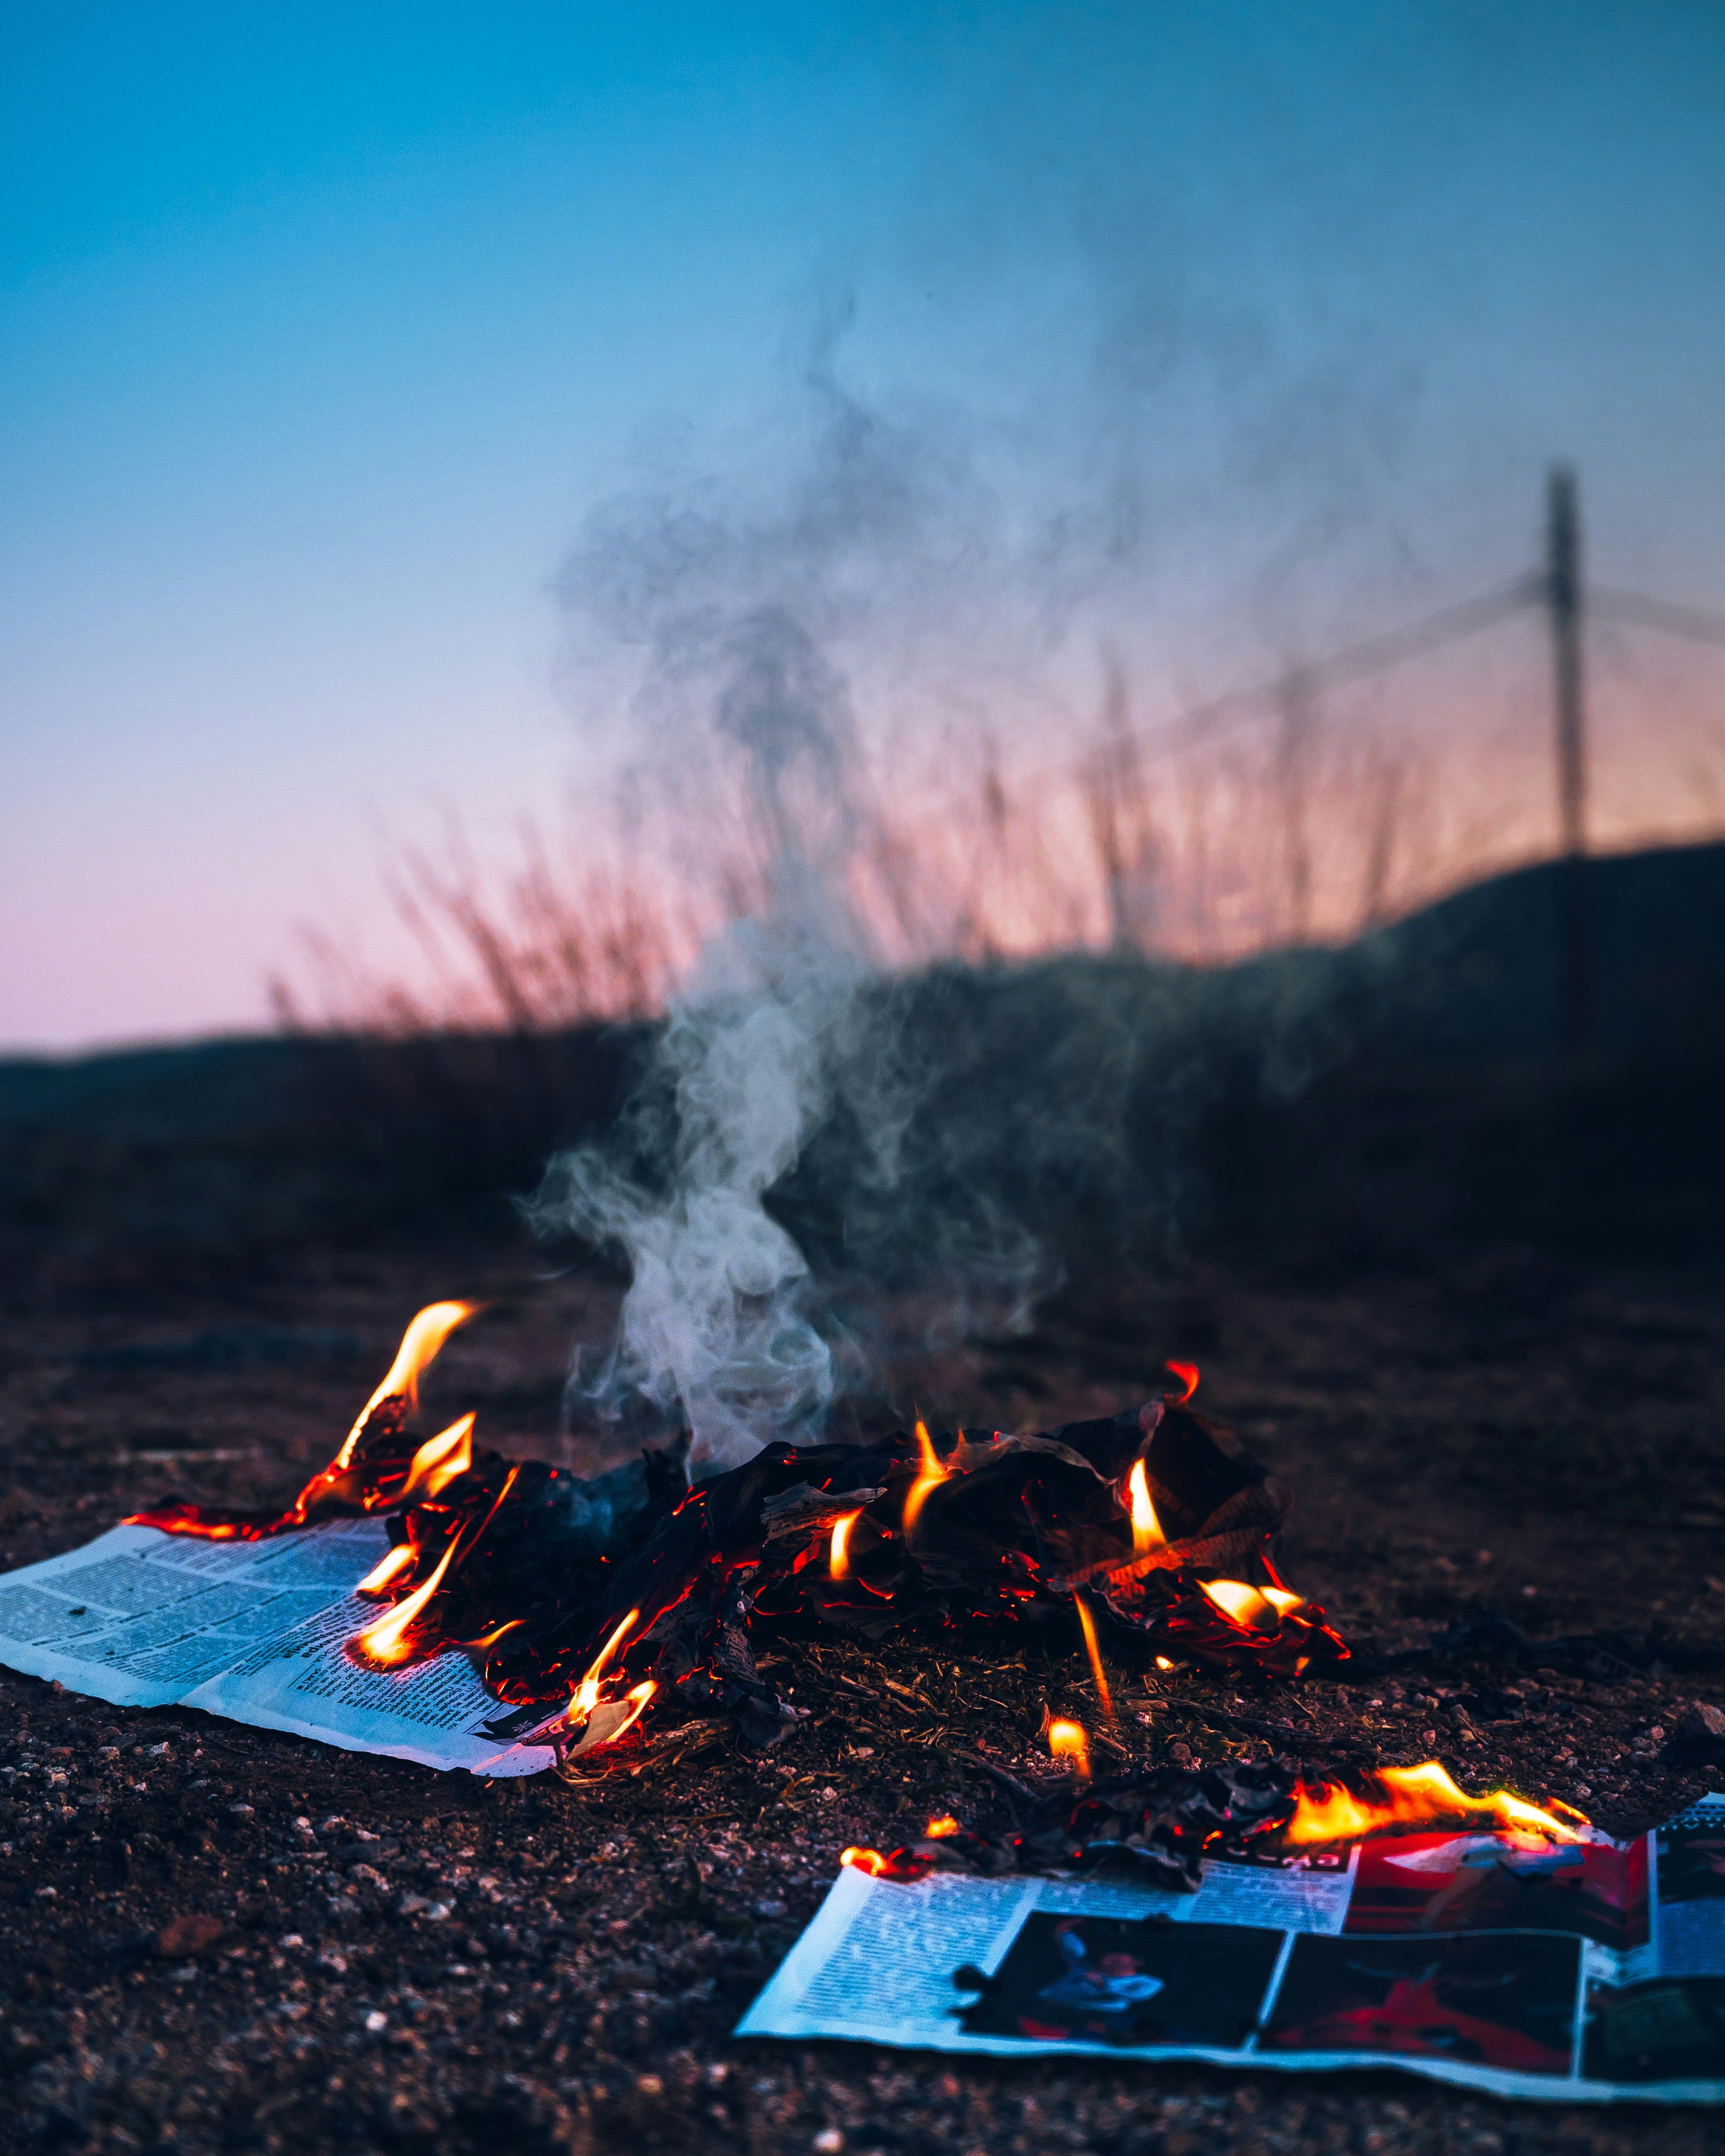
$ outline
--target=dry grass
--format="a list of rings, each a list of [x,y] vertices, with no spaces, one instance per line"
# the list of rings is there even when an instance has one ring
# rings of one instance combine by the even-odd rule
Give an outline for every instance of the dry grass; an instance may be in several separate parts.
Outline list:
[[[1399,724],[1391,709],[1329,709],[1296,689],[1269,724],[1244,736],[1159,744],[1135,722],[1125,676],[1112,667],[1089,743],[1068,763],[1011,768],[983,726],[919,773],[895,760],[851,774],[841,844],[822,839],[824,870],[888,969],[1090,949],[1152,953],[1204,966],[1287,947],[1347,941],[1480,877],[1548,856],[1554,837],[1543,733],[1524,711],[1503,726]],[[655,1015],[712,932],[762,906],[783,834],[741,778],[729,788],[667,789],[655,816],[614,814],[598,829],[587,805],[559,843],[536,818],[521,819],[513,867],[482,867],[452,815],[438,844],[402,847],[386,870],[389,896],[420,959],[413,980],[367,968],[316,927],[303,931],[300,965],[271,983],[278,1014],[289,1026],[413,1038],[435,1033],[542,1034]],[[1725,830],[1725,798],[1711,741],[1675,766],[1662,811],[1616,781],[1609,752],[1594,795],[1594,829],[1605,846],[1712,837]]]

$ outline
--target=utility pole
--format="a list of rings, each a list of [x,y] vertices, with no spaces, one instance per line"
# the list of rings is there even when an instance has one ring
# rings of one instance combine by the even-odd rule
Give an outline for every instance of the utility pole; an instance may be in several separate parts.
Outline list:
[[[1592,1034],[1592,968],[1587,854],[1581,538],[1576,476],[1568,466],[1557,465],[1548,475],[1546,593],[1553,636],[1555,737],[1561,864],[1562,1014],[1564,1047],[1573,1055],[1585,1052]]]
[[[1287,929],[1290,942],[1302,946],[1309,940],[1312,922],[1312,870],[1309,819],[1312,769],[1316,726],[1315,685],[1311,670],[1296,667],[1281,682],[1281,726],[1276,767],[1286,889]]]

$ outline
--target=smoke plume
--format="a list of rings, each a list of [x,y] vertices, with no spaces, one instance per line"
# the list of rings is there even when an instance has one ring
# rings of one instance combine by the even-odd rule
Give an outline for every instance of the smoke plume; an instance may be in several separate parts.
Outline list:
[[[606,1416],[644,1407],[689,1429],[691,1478],[737,1463],[773,1439],[804,1437],[817,1428],[835,1392],[837,1370],[805,1253],[764,1202],[841,1099],[875,1173],[889,1178],[903,1117],[888,1049],[864,1037],[857,993],[875,971],[873,953],[847,896],[849,870],[865,816],[858,799],[854,721],[845,680],[824,657],[805,619],[822,552],[814,537],[798,564],[800,593],[773,571],[782,534],[757,532],[753,547],[715,525],[665,580],[665,520],[657,509],[634,543],[639,583],[621,585],[614,521],[603,556],[602,593],[644,632],[649,653],[641,701],[661,728],[661,749],[703,771],[736,808],[753,901],[710,941],[670,1008],[645,1081],[619,1141],[555,1158],[531,1211],[537,1226],[620,1248],[633,1275],[614,1345],[595,1369],[577,1359],[574,1392]],[[572,570],[571,585],[590,602],[600,583],[591,557]],[[838,465],[852,491],[860,479],[855,454]]]

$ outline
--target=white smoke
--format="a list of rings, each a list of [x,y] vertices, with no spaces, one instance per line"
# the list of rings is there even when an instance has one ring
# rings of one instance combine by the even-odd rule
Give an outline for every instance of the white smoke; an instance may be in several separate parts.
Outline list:
[[[782,608],[761,607],[708,633],[706,655],[721,661],[711,723],[744,760],[751,821],[767,853],[762,904],[711,940],[669,1012],[649,1082],[671,1096],[665,1152],[645,1177],[624,1168],[614,1147],[585,1147],[556,1158],[531,1211],[536,1225],[622,1248],[633,1272],[614,1346],[598,1372],[575,1371],[575,1389],[605,1414],[642,1401],[688,1425],[691,1480],[747,1458],[772,1440],[806,1438],[819,1425],[836,1387],[834,1351],[818,1324],[809,1261],[794,1239],[765,1209],[766,1194],[792,1169],[838,1094],[880,1100],[881,1056],[863,1052],[856,993],[873,973],[865,938],[844,898],[845,876],[859,820],[850,796],[851,730],[847,693],[799,623]],[[874,1113],[865,1132],[884,1161],[900,1116]]]
[[[834,353],[850,318],[843,307],[819,323],[802,383],[815,423],[804,451],[763,484],[684,484],[648,490],[596,508],[560,579],[589,680],[629,667],[633,719],[647,747],[629,783],[638,810],[660,808],[677,860],[728,895],[732,924],[710,940],[672,1005],[634,1108],[610,1140],[556,1158],[528,1213],[542,1234],[569,1234],[621,1250],[632,1272],[616,1340],[597,1363],[578,1353],[571,1396],[610,1419],[640,1412],[687,1424],[694,1476],[816,1431],[842,1378],[831,1322],[805,1252],[766,1203],[821,1131],[842,1131],[845,1249],[865,1263],[894,1242],[936,1261],[957,1303],[973,1287],[1010,1307],[1023,1304],[1034,1245],[942,1178],[942,1163],[906,1159],[913,1111],[931,1075],[906,1045],[853,897],[884,855],[843,660],[875,685],[946,638],[1009,574],[993,504],[954,429],[932,418],[899,423],[850,395],[836,377]]]

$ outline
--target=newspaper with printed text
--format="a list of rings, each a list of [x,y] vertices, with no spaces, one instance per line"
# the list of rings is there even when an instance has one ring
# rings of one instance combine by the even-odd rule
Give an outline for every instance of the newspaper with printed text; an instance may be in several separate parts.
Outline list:
[[[1558,2100],[1725,2102],[1725,1795],[1708,1795],[1658,1831],[1620,1844],[1599,1835],[1572,1845],[1526,1834],[1431,1832],[1376,1839],[1342,1851],[1207,1863],[1196,1894],[1158,1891],[1121,1876],[983,1878],[942,1871],[910,1886],[845,1869],[818,1914],[738,2027],[742,2035],[842,2038],[947,2051],[1009,2055],[1060,2051],[1299,2070],[1397,2067],[1503,2095]]]
[[[0,1663],[124,1707],[179,1705],[362,1751],[501,1778],[537,1773],[553,1760],[549,1748],[511,1743],[504,1730],[511,1712],[486,1692],[467,1656],[454,1652],[400,1669],[367,1668],[345,1652],[345,1643],[379,1613],[352,1592],[388,1547],[382,1522],[358,1517],[253,1542],[204,1540],[131,1525],[116,1527],[81,1549],[0,1575]]]

